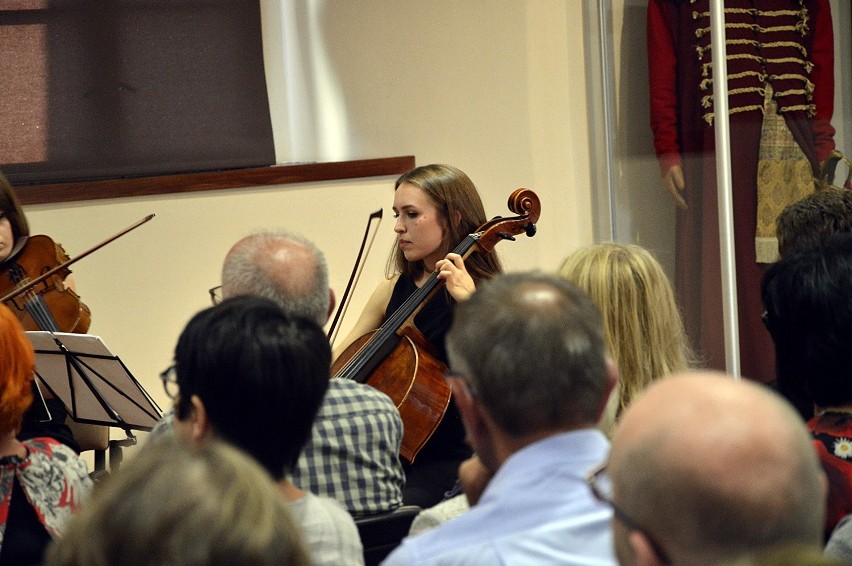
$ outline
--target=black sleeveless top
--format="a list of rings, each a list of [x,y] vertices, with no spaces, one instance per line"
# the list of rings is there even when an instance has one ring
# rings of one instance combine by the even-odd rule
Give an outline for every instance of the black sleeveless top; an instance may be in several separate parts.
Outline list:
[[[460,416],[452,399],[444,417],[432,436],[419,453],[414,465],[423,464],[438,460],[464,460],[473,453],[464,441],[465,433]],[[415,326],[437,350],[437,358],[445,364],[448,364],[445,341],[446,335],[452,323],[453,309],[455,302],[443,287],[421,310],[414,318]],[[413,280],[409,277],[401,275],[395,285],[385,312],[386,319],[398,309],[417,288]]]

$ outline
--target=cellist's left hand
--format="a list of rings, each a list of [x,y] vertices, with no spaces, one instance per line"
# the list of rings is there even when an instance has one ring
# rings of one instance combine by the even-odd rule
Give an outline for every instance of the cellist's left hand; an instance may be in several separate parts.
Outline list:
[[[463,258],[458,254],[454,253],[449,253],[446,258],[438,261],[435,267],[438,279],[443,279],[450,294],[458,303],[468,299],[475,290],[475,284],[472,278],[466,269]]]

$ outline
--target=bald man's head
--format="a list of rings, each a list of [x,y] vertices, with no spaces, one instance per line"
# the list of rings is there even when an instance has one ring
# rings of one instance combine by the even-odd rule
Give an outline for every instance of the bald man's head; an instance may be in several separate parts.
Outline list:
[[[626,410],[614,434],[609,465],[616,505],[639,524],[676,564],[711,564],[746,553],[788,543],[820,544],[825,510],[825,485],[820,466],[804,423],[784,400],[764,387],[718,374],[692,372],[655,383]],[[616,548],[623,564],[633,564],[641,551],[641,535],[616,522]]]
[[[222,270],[222,293],[225,298],[241,295],[260,296],[274,301],[288,314],[309,318],[321,326],[325,324],[333,307],[333,295],[329,290],[328,272],[324,256],[318,248],[309,240],[285,231],[268,231],[253,234],[245,237],[232,246],[225,259]]]

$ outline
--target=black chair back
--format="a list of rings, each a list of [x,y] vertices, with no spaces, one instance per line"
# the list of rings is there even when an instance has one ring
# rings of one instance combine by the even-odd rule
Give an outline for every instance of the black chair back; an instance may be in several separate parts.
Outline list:
[[[365,566],[376,566],[394,550],[408,533],[411,524],[416,516],[422,509],[413,505],[404,505],[390,512],[355,519],[363,547]]]

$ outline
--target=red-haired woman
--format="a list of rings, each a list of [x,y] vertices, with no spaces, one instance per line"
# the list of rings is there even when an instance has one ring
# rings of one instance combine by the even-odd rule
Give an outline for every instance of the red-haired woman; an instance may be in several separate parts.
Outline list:
[[[34,351],[19,321],[7,307],[0,305],[0,564],[38,564],[50,539],[60,531],[64,522],[91,488],[85,462],[71,449],[51,438],[41,437],[21,442],[16,438],[24,413],[32,402],[31,382],[34,377]]]

